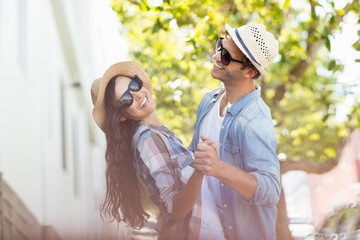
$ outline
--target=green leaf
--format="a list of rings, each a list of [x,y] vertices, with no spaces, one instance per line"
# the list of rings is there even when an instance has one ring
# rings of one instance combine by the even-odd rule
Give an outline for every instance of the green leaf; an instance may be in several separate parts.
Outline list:
[[[328,36],[326,36],[325,39],[325,46],[328,50],[330,53],[331,49],[331,44]]]
[[[341,84],[337,83],[338,74],[343,68],[342,59],[333,59],[330,54],[331,46],[330,40],[344,23],[344,10],[335,10],[329,6],[333,1],[315,1],[315,5],[321,10],[312,14],[306,2],[304,8],[294,8],[290,0],[284,0],[282,4],[274,0],[261,1],[257,0],[242,1],[238,0],[226,1],[193,1],[189,0],[179,1],[164,0],[161,6],[151,8],[146,0],[113,0],[111,6],[116,13],[124,36],[128,39],[129,58],[140,62],[146,70],[152,81],[160,120],[184,140],[186,146],[192,137],[197,107],[203,95],[210,90],[221,86],[220,81],[212,78],[210,73],[213,66],[214,42],[227,23],[235,27],[249,22],[262,23],[279,41],[279,58],[267,68],[269,76],[264,80],[254,82],[262,87],[264,101],[270,106],[274,120],[277,124],[277,130],[279,152],[285,153],[288,159],[304,158],[316,162],[324,162],[332,158],[337,145],[341,138],[346,137],[349,129],[360,126],[360,99],[349,95],[354,93]],[[344,97],[352,97],[357,100],[346,117],[346,122],[339,122],[335,120]],[[359,1],[350,1],[345,8],[351,10],[353,15],[359,19]],[[360,51],[360,39],[352,45],[356,51]],[[360,63],[358,57],[355,62]]]
[[[290,5],[291,1],[289,0],[285,0],[283,6],[284,9],[289,9],[290,7]]]

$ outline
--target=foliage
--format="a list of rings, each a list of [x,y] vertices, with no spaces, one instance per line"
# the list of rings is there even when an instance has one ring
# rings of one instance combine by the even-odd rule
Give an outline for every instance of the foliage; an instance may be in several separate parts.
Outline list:
[[[360,6],[358,1],[349,2],[346,6],[338,8],[332,0],[315,1],[261,0],[206,0],[202,1],[184,0],[180,1],[168,0],[113,0],[112,5],[122,26],[122,34],[128,38],[130,57],[143,65],[151,78],[158,107],[158,112],[162,122],[189,143],[192,136],[198,103],[205,92],[220,86],[220,82],[211,78],[210,71],[213,65],[212,58],[215,40],[223,29],[226,22],[235,27],[249,22],[262,23],[278,38],[280,45],[280,55],[269,69],[270,75],[264,80],[259,80],[264,98],[272,110],[274,121],[277,125],[279,145],[279,152],[285,153],[288,159],[305,159],[319,162],[323,162],[336,155],[336,146],[340,138],[345,137],[349,129],[360,126],[359,113],[359,103],[350,110],[346,121],[336,121],[339,103],[343,101],[347,90],[337,83],[337,76],[342,70],[342,61],[330,57],[329,52],[333,35],[340,30],[347,15],[352,14],[359,18]],[[359,40],[352,46],[359,51],[360,42]]]

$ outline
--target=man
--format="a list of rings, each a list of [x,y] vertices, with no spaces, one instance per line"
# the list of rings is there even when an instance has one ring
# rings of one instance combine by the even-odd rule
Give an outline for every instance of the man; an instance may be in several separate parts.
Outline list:
[[[212,77],[219,80],[224,84],[224,88],[215,90],[205,95],[198,107],[194,136],[190,148],[195,151],[194,166],[205,174],[210,191],[208,197],[215,199],[216,207],[222,220],[224,231],[227,239],[245,239],[249,240],[276,239],[276,222],[277,212],[276,207],[280,194],[280,180],[279,161],[276,153],[277,147],[276,136],[272,121],[271,112],[260,96],[260,88],[255,85],[255,79],[267,76],[266,67],[271,63],[278,53],[278,42],[271,33],[267,31],[263,24],[248,24],[237,28],[233,28],[226,24],[226,30],[216,44],[216,51],[213,57],[215,62],[211,73]],[[212,139],[217,147],[200,143],[208,138]]]

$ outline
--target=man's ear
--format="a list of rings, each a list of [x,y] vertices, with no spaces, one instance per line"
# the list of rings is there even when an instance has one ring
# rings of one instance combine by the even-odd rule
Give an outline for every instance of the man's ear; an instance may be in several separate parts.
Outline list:
[[[246,77],[250,79],[252,79],[258,74],[258,70],[255,68],[248,68],[247,71],[246,75],[247,75]]]

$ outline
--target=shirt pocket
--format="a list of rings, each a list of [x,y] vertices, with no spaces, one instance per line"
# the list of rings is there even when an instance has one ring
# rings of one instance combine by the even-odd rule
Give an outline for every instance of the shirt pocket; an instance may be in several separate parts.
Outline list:
[[[225,157],[225,161],[240,168],[244,170],[244,166],[243,161],[241,157],[241,151],[240,146],[232,141],[226,141],[224,149]]]

